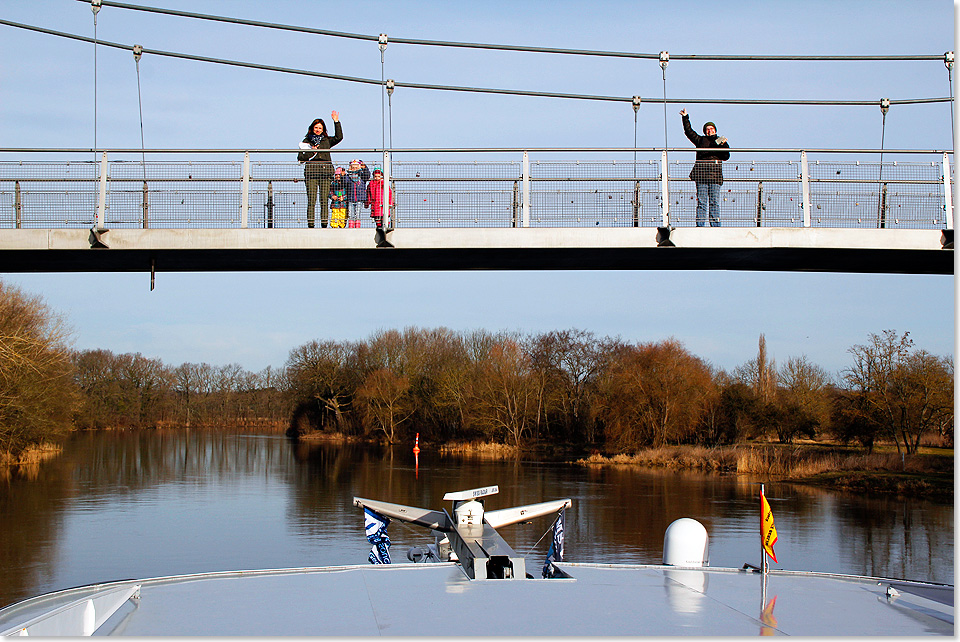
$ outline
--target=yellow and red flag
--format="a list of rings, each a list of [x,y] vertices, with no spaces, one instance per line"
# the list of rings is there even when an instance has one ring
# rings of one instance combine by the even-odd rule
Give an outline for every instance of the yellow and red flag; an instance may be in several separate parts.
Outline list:
[[[761,501],[761,541],[763,549],[768,556],[776,563],[777,559],[774,550],[774,545],[777,541],[778,537],[771,508],[765,497],[762,488],[760,497]]]

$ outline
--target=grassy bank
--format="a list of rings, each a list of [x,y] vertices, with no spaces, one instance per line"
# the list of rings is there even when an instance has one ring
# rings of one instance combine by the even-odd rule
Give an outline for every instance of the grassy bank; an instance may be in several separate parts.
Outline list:
[[[895,452],[862,453],[839,445],[805,444],[793,445],[763,444],[730,446],[710,448],[698,446],[673,446],[644,450],[631,455],[616,455],[611,457],[595,454],[576,462],[587,466],[631,466],[724,472],[762,476],[781,481],[817,484],[845,490],[899,493],[909,495],[924,495],[953,496],[953,451],[945,449],[921,449],[921,453],[902,457]]]

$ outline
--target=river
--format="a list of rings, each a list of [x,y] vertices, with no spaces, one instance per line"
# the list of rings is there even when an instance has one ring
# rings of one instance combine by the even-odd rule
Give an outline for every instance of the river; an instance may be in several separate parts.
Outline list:
[[[591,468],[555,463],[481,461],[440,456],[425,446],[416,465],[409,445],[387,449],[338,445],[294,445],[280,435],[243,435],[212,431],[113,432],[78,434],[66,444],[62,455],[38,467],[0,481],[0,606],[44,592],[95,582],[221,570],[364,564],[370,547],[364,536],[362,512],[351,504],[356,496],[436,509],[450,507],[441,499],[445,492],[497,485],[501,491],[486,502],[489,510],[568,497],[574,501],[566,516],[566,560],[585,562],[661,563],[664,530],[675,518],[692,517],[704,524],[710,536],[710,566],[733,567],[759,563],[759,480],[739,476],[616,468]],[[804,486],[766,482],[778,534],[776,567],[954,583],[954,504],[884,496],[867,497]],[[536,569],[547,553],[549,517],[500,529],[506,540]],[[408,548],[431,541],[425,530],[394,522],[390,526],[393,559],[405,561]]]

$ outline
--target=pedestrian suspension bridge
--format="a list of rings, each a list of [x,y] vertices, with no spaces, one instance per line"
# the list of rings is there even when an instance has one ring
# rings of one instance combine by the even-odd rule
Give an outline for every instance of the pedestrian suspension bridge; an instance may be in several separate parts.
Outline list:
[[[953,150],[897,150],[881,149],[734,149],[724,164],[719,227],[697,227],[695,185],[689,178],[695,150],[667,144],[667,105],[697,104],[862,106],[879,104],[885,124],[889,106],[949,103],[952,128],[954,55],[720,55],[623,52],[440,41],[361,34],[143,6],[108,0],[79,0],[92,8],[93,37],[0,19],[0,26],[92,44],[94,80],[92,149],[0,149],[0,272],[319,270],[556,270],[560,269],[753,270],[953,274]],[[140,104],[141,148],[104,150],[97,146],[96,51],[102,48],[132,52],[140,100],[140,58],[174,59],[380,87],[384,140],[379,149],[332,149],[334,163],[344,168],[353,157],[382,168],[394,196],[385,232],[376,230],[365,209],[357,227],[307,227],[303,167],[293,160],[298,149],[146,149],[143,140],[143,108]],[[392,95],[397,90],[464,92],[618,103],[633,107],[634,146],[618,149],[395,149],[392,143]],[[702,61],[911,61],[945,65],[950,97],[852,100],[676,97],[667,93],[667,69],[672,60],[694,65]],[[384,78],[385,51],[392,45],[628,59],[658,63],[663,75],[663,96],[612,96],[418,83]],[[162,50],[97,38],[97,16],[102,8],[371,42],[380,49],[381,79],[367,78]],[[663,104],[664,146],[637,147],[637,116],[641,103]]]
[[[386,233],[378,235],[367,208],[359,218],[359,228],[321,227],[321,208],[317,204],[317,228],[307,228],[303,166],[295,161],[296,150],[116,150],[78,155],[77,150],[4,150],[0,163],[0,272],[133,271],[571,269],[710,269],[951,274],[953,270],[952,164],[948,153],[933,150],[900,152],[908,161],[879,161],[879,150],[736,150],[725,164],[719,227],[696,227],[696,188],[688,177],[693,161],[691,149],[661,150],[334,150],[334,163],[343,167],[354,157],[384,169],[395,196]],[[31,160],[74,155],[77,160]]]

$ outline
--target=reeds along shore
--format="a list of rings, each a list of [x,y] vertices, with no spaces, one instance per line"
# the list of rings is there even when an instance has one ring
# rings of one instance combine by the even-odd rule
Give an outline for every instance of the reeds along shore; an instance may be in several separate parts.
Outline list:
[[[471,443],[467,442],[453,442],[455,443],[444,444],[439,447],[439,451],[441,455],[454,455],[479,459],[492,460],[501,460],[515,458],[519,456],[521,450],[515,446],[490,442]]]
[[[619,454],[610,457],[594,454],[577,462],[584,465],[633,465],[664,468],[730,472],[745,474],[768,475],[786,479],[807,479],[830,473],[904,473],[918,475],[935,475],[953,472],[952,456],[939,456],[920,454],[902,455],[895,452],[885,453],[849,453],[818,447],[759,445],[739,445],[714,447],[690,446],[669,446],[641,450],[633,454]]]

